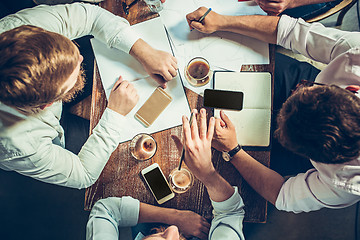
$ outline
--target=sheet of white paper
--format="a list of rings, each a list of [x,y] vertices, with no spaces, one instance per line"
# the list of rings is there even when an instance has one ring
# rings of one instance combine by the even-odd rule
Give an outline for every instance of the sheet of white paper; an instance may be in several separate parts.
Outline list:
[[[230,111],[228,110],[224,111],[228,116],[235,126],[238,143],[245,146],[267,146],[270,144],[271,110],[271,77],[270,73],[252,72],[219,72],[215,74],[214,87],[216,89],[236,91],[240,91],[244,93],[243,108],[241,111]],[[215,117],[219,117],[220,109],[215,109],[214,113]]]
[[[159,116],[151,126],[147,128],[138,121],[134,116],[137,111],[151,95],[158,85],[154,80],[148,77],[148,73],[144,70],[141,64],[130,55],[119,50],[110,48],[96,39],[92,39],[91,41],[101,78],[106,94],[107,100],[114,84],[120,75],[125,79],[129,81],[143,77],[144,79],[132,82],[132,83],[137,90],[140,98],[139,101],[132,111],[127,115],[128,121],[126,126],[127,130],[127,134],[122,136],[121,143],[129,140],[138,133],[152,133],[167,129],[182,124],[181,119],[182,115],[190,116],[190,111],[187,99],[179,75],[167,84],[166,91],[172,96],[173,100]],[[162,23],[160,18],[155,18],[132,26],[140,35],[142,39],[155,48],[161,50],[171,53],[170,46]]]
[[[270,143],[270,129],[271,109],[244,109],[240,111],[236,111],[224,110],[225,113],[234,124],[235,126],[237,138],[238,143],[243,146],[263,146],[267,147]],[[219,118],[219,110],[215,110],[215,116]]]
[[[215,89],[227,90],[240,91],[244,93],[243,109],[271,109],[271,77],[270,73],[266,72],[217,72],[215,75]]]
[[[213,11],[223,14],[230,15],[247,15],[258,14],[265,15],[261,8],[251,1],[245,2],[239,2],[236,0],[228,0],[224,2],[223,0],[167,0],[164,4],[164,9],[159,13],[166,27],[171,39],[176,58],[177,58],[181,76],[186,87],[201,95],[206,88],[211,88],[211,82],[203,87],[199,88],[191,86],[184,78],[184,69],[187,63],[195,56],[201,56],[207,59],[210,63],[212,70],[225,70],[240,71],[242,64],[269,64],[269,53],[268,44],[252,38],[233,33],[225,32],[216,32],[212,34],[204,34],[195,30],[190,31],[185,15],[195,10],[200,6],[211,7]]]

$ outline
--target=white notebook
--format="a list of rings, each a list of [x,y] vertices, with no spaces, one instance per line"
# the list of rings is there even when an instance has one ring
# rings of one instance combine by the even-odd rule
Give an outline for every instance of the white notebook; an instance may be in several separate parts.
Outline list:
[[[270,142],[271,112],[271,74],[266,72],[215,72],[214,77],[214,88],[222,90],[240,91],[244,93],[243,108],[241,111],[231,110],[224,110],[224,111],[236,127],[237,139],[239,144],[243,146],[258,146],[265,147],[269,146]],[[214,113],[215,117],[220,117],[220,109],[215,109]]]

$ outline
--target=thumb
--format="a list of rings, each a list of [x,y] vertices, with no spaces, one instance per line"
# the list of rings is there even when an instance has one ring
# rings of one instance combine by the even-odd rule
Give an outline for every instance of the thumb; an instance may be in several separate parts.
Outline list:
[[[228,117],[224,112],[222,109],[220,112],[221,121],[222,119],[223,121],[227,127],[232,127],[232,125],[233,125],[231,121]]]
[[[124,81],[122,77],[123,76],[120,76],[113,86],[111,91],[113,91],[118,88],[119,85]]]

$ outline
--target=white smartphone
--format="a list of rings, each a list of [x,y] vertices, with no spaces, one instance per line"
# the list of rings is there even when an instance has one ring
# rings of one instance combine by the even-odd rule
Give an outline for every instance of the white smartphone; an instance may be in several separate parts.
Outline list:
[[[155,198],[158,203],[161,204],[173,198],[175,195],[171,188],[170,188],[169,184],[157,163],[155,163],[151,165],[142,170],[141,173],[151,191]]]

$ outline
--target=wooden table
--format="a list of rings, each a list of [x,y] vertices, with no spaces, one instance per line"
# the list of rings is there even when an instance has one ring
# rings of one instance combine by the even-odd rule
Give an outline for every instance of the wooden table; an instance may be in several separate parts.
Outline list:
[[[152,204],[157,204],[144,182],[140,176],[140,171],[155,162],[159,164],[165,175],[168,176],[171,170],[178,166],[180,155],[171,136],[174,135],[181,137],[183,127],[179,126],[156,133],[152,135],[158,143],[158,150],[154,157],[150,160],[143,162],[138,162],[131,157],[129,150],[129,141],[119,145],[110,158],[101,175],[95,184],[87,189],[85,197],[85,209],[90,210],[94,203],[99,199],[113,196],[131,196],[140,200],[140,201]],[[231,164],[222,160],[221,153],[213,149],[213,163],[218,172],[232,185],[237,185],[245,203],[245,221],[250,222],[266,222],[267,202],[252,189],[243,179]],[[160,206],[191,210],[209,219],[212,217],[212,209],[208,194],[202,183],[196,179],[193,187],[187,192],[176,196],[171,200]],[[125,17],[132,24],[147,20],[157,16],[157,14],[150,13],[144,2],[140,1],[131,8],[128,17],[124,14],[120,1],[112,0],[107,0],[99,5],[117,15]],[[95,127],[107,105],[107,101],[98,70],[95,63],[95,69],[92,98],[91,111],[91,130]],[[245,71],[268,72],[273,73],[274,69],[274,46],[270,46],[270,53],[271,58],[269,65],[244,65],[241,70]],[[191,90],[184,88],[191,108],[201,109],[203,100],[202,97]],[[270,151],[248,151],[248,153],[264,165],[269,166],[270,162]],[[207,108],[208,116],[212,114],[211,110]],[[131,0],[126,2],[130,4]]]

